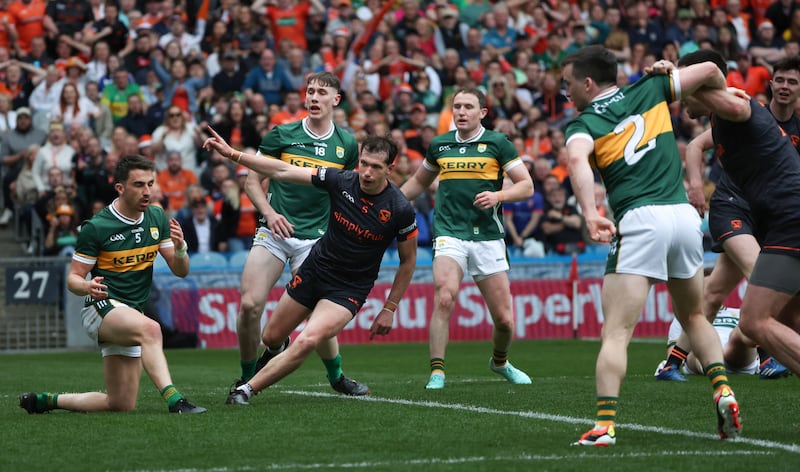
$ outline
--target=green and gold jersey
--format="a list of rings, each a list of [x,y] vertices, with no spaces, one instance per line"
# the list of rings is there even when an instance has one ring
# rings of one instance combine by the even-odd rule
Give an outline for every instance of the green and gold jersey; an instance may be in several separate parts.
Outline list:
[[[566,139],[584,138],[594,140],[594,151],[590,158],[590,164],[598,170],[607,188],[610,205],[618,221],[629,210],[640,206],[684,203],[688,202],[683,182],[682,165],[672,126],[668,103],[681,99],[674,83],[677,78],[674,74],[669,76],[661,75],[648,75],[629,86],[611,90],[596,97],[566,128]]]
[[[503,173],[517,165],[522,165],[514,146],[504,134],[484,129],[473,138],[467,141],[459,139],[455,130],[435,137],[429,146],[423,164],[425,168],[439,174],[439,185],[436,195],[434,218],[434,236],[448,236],[463,240],[482,241],[502,239],[504,235],[501,204],[485,211],[473,206],[476,194],[486,191],[499,191],[502,187]]]
[[[94,265],[91,271],[91,277],[104,276],[103,284],[107,285],[109,298],[121,301],[141,311],[148,300],[152,283],[153,265],[160,247],[172,246],[168,219],[162,208],[150,205],[138,220],[131,220],[117,211],[112,203],[84,224],[79,233],[73,259],[82,263]],[[86,306],[91,305],[92,299],[87,296]]]
[[[305,119],[299,121],[275,127],[262,140],[258,150],[261,155],[278,159],[289,164],[302,167],[328,167],[353,171],[358,161],[358,145],[354,137],[334,124],[328,135],[316,137],[308,130]],[[294,237],[300,239],[315,239],[320,237],[326,232],[329,215],[329,198],[326,192],[318,188],[271,180],[269,188],[269,201],[271,206],[294,226]],[[259,225],[265,225],[263,214],[259,219]]]

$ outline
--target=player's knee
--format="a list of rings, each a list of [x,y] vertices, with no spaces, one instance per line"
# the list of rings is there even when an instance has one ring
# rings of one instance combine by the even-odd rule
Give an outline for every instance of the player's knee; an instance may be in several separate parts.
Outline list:
[[[255,300],[247,296],[242,296],[240,303],[240,307],[239,316],[243,318],[254,319],[259,319],[264,307],[264,304],[256,302]]]
[[[312,333],[302,333],[295,339],[294,344],[300,351],[304,357],[308,355],[315,350],[322,340],[322,338]]]
[[[270,331],[266,331],[262,333],[262,343],[266,346],[273,347],[277,347],[282,344],[285,340],[287,336],[281,336],[277,333]]]
[[[136,397],[132,398],[109,398],[108,407],[110,411],[117,412],[127,412],[135,410],[136,405]]]
[[[514,324],[512,318],[503,316],[498,319],[493,319],[495,330],[500,332],[509,333],[513,332]]]
[[[148,319],[142,324],[141,331],[141,344],[153,344],[162,342],[162,333],[161,328],[159,324],[153,320]]]
[[[738,326],[743,334],[749,338],[758,342],[760,338],[761,329],[760,323],[756,320],[751,319],[751,317],[741,317]]]

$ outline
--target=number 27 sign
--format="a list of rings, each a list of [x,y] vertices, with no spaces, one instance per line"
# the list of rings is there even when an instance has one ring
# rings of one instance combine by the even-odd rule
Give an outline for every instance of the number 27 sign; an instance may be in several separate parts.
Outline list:
[[[59,299],[63,269],[58,267],[6,267],[6,305],[21,304],[47,304],[56,303]]]

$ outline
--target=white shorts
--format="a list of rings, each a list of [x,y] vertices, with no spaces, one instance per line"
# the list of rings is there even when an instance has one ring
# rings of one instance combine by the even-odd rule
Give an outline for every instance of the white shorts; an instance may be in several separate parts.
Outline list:
[[[722,347],[726,346],[729,341],[732,332],[739,320],[739,309],[732,308],[723,306],[718,313],[714,321],[713,326],[719,337]],[[733,374],[754,374],[758,373],[760,364],[757,354],[749,366],[734,369],[726,365],[727,372]],[[683,332],[682,328],[677,319],[673,319],[669,328],[669,345],[674,344]],[[702,375],[702,372],[696,372],[686,363],[683,372],[686,373]]]
[[[260,225],[256,231],[253,241],[253,246],[257,245],[264,247],[272,254],[281,260],[285,264],[288,260],[290,263],[290,269],[292,273],[296,273],[310,252],[312,247],[319,239],[303,239],[293,238],[281,239],[275,238],[271,231],[266,227]]]
[[[108,343],[101,343],[98,341],[99,329],[103,319],[93,305],[83,308],[81,312],[83,325],[89,337],[93,339],[101,349],[102,356],[105,357],[113,355],[117,355],[135,358],[141,357],[141,346],[124,346]],[[128,306],[118,302],[114,302],[119,306]]]
[[[434,258],[445,256],[453,258],[459,265],[464,273],[468,273],[476,281],[480,281],[492,275],[509,270],[505,241],[501,239],[486,241],[467,241],[445,236],[435,238],[434,245]]]
[[[697,212],[689,203],[675,205],[654,205],[635,208],[627,212],[618,224],[618,232],[613,239],[609,252],[606,273],[615,273],[639,275],[666,282],[669,278],[688,279],[694,276],[703,264],[702,233],[700,229],[701,221]]]

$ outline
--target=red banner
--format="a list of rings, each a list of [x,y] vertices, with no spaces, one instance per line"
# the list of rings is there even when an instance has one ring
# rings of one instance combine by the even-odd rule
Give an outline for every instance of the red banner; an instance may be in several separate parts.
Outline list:
[[[601,279],[588,279],[574,282],[567,280],[511,281],[512,305],[515,315],[515,337],[519,339],[568,338],[575,336],[583,338],[599,338],[602,324]],[[175,327],[182,331],[197,332],[203,346],[210,348],[232,348],[237,346],[236,321],[240,297],[239,288],[200,288],[195,290],[177,289],[171,292],[172,310]],[[428,340],[428,320],[433,308],[434,289],[432,284],[411,284],[398,307],[395,317],[395,325],[390,335],[378,339],[384,342],[423,342]],[[454,341],[491,339],[491,317],[478,288],[472,283],[464,283],[460,289],[450,324],[450,339]],[[666,337],[673,314],[666,285],[662,283],[654,286],[649,295],[640,320],[634,332],[636,337]],[[342,343],[367,343],[372,322],[383,306],[390,284],[379,284],[374,287],[361,311],[339,336]],[[271,290],[263,317],[271,313],[284,291],[282,287]],[[726,302],[732,306],[739,306],[745,288],[741,285]]]

